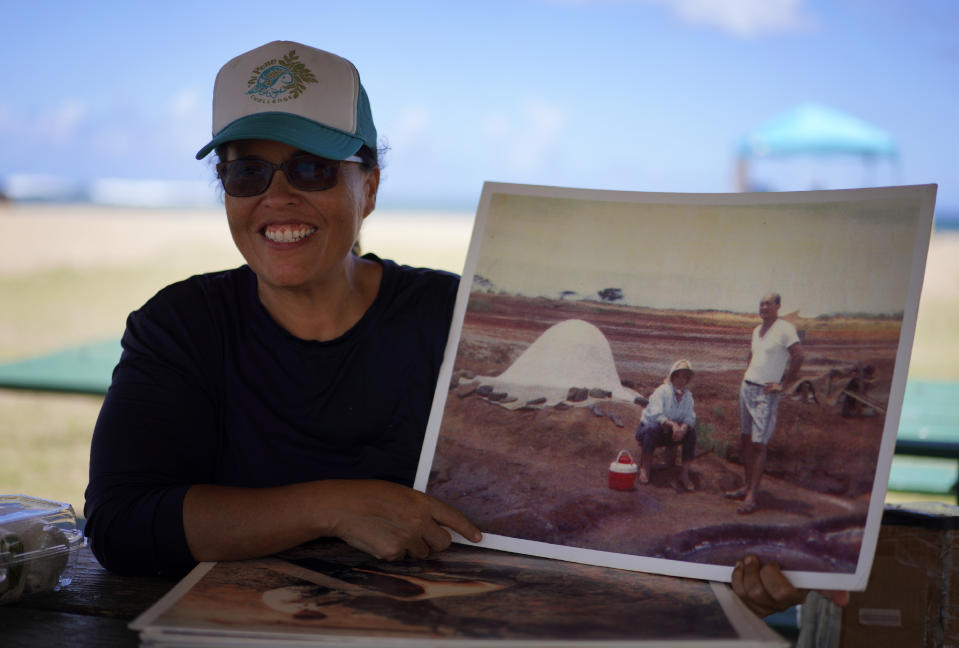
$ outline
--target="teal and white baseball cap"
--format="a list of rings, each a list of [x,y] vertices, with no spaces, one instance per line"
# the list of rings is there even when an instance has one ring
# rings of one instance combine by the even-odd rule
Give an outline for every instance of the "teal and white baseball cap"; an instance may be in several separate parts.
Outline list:
[[[376,132],[367,95],[355,67],[350,61],[331,53],[291,41],[274,41],[240,55],[226,63],[217,74],[214,88],[212,138],[195,156],[201,160],[220,144],[243,139],[265,139],[283,142],[304,151],[327,158],[341,160],[353,156],[364,144],[376,151]]]

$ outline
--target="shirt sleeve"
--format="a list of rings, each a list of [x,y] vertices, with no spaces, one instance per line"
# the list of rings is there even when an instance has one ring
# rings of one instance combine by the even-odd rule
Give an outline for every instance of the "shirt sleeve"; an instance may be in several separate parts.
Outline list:
[[[91,538],[91,549],[106,569],[123,574],[180,573],[197,563],[188,549],[183,524],[182,503],[187,490],[191,484],[211,482],[215,467],[217,423],[210,377],[204,375],[204,364],[208,367],[217,347],[212,335],[196,322],[202,321],[206,303],[187,291],[185,303],[177,304],[175,297],[184,295],[184,288],[173,291],[167,289],[130,316],[122,340],[123,351],[97,421],[91,446],[90,479],[86,494],[86,534]]]
[[[691,392],[687,391],[683,400],[683,408],[681,422],[686,424],[691,428],[695,426],[696,418],[694,407],[694,400]]]
[[[782,339],[783,345],[787,349],[793,345],[800,342],[797,331],[796,331],[795,327],[787,323],[787,326],[783,326]]]
[[[642,418],[643,422],[655,421],[662,424],[668,420],[666,413],[666,400],[668,385],[662,384],[654,390],[650,397],[649,402],[643,412]]]

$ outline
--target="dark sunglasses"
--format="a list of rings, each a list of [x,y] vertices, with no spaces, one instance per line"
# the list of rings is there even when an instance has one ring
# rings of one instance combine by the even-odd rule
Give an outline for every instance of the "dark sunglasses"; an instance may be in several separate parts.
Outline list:
[[[341,161],[329,159],[310,154],[298,154],[279,164],[256,158],[240,159],[220,163],[216,165],[216,170],[226,193],[234,197],[248,197],[258,195],[267,190],[276,170],[282,170],[291,186],[301,191],[323,191],[334,187],[337,183]],[[362,162],[361,158],[355,155],[347,158],[342,162]]]

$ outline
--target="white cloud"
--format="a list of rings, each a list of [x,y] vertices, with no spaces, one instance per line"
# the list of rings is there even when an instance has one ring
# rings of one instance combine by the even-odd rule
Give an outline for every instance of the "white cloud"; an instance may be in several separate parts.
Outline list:
[[[67,99],[56,106],[34,114],[18,113],[4,106],[0,106],[0,132],[12,133],[39,143],[61,145],[69,144],[82,135],[82,128],[89,115],[86,104],[77,99]]]
[[[137,149],[144,150],[149,150],[142,145],[142,137],[138,138],[136,134],[128,127],[118,125],[115,129],[105,130],[92,134],[89,139],[89,143],[93,150],[102,155],[113,158],[124,158],[134,153]]]
[[[9,130],[14,130],[15,122],[13,113],[7,107],[0,105],[0,131]]]
[[[558,141],[566,123],[565,113],[557,106],[540,101],[533,100],[525,103],[522,107],[523,131],[512,151],[512,163],[522,169],[529,170],[540,167],[545,163],[554,144]]]
[[[775,33],[798,31],[809,27],[813,21],[802,11],[803,0],[550,0],[556,4],[582,5],[611,4],[621,2],[638,2],[663,6],[684,22],[711,26],[736,37],[749,38]]]
[[[73,139],[87,114],[86,104],[78,100],[70,99],[60,103],[53,111],[40,115],[34,125],[35,130],[57,143],[66,143]]]
[[[400,111],[389,133],[389,143],[391,148],[395,150],[412,150],[428,131],[432,122],[432,117],[429,109],[423,106],[408,106]]]
[[[690,23],[710,25],[734,36],[750,38],[766,34],[801,30],[810,24],[810,20],[802,13],[802,0],[647,0],[668,7],[682,20]]]
[[[507,117],[500,113],[486,115],[483,120],[483,130],[486,136],[491,139],[502,140],[509,137],[511,123]]]
[[[174,94],[168,103],[167,108],[170,115],[176,119],[188,118],[198,111],[200,95],[194,89],[188,88],[182,88]]]
[[[539,99],[525,100],[513,113],[509,114],[499,112],[486,115],[482,121],[483,129],[488,144],[498,148],[507,163],[513,170],[527,172],[540,170],[546,165],[556,144],[564,131],[568,120],[566,113],[557,106]]]

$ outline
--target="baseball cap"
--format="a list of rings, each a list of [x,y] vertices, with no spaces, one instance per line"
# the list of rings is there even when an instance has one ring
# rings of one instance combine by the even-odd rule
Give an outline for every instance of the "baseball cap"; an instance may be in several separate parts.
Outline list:
[[[220,144],[242,139],[265,139],[279,141],[325,158],[342,160],[356,153],[364,144],[376,150],[376,133],[368,98],[355,67],[351,62],[334,54],[292,41],[274,41],[233,58],[222,67],[216,77],[213,102],[212,139],[195,156],[201,160]]]

